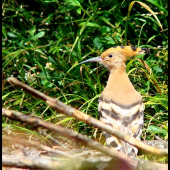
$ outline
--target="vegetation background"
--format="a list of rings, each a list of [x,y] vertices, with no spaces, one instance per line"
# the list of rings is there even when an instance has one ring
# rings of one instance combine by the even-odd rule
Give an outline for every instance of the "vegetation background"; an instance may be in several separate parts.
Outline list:
[[[164,140],[168,140],[168,99],[167,95],[168,87],[168,28],[167,15],[168,17],[168,0],[147,0],[141,1],[119,0],[67,0],[63,1],[51,0],[19,1],[21,0],[2,1],[2,102],[2,106],[7,109],[16,110],[26,114],[31,114],[44,120],[70,128],[80,133],[85,134],[99,142],[104,144],[104,139],[101,131],[96,129],[85,123],[58,113],[50,108],[42,101],[31,96],[8,82],[7,78],[13,76],[32,87],[42,92],[84,112],[98,119],[98,113],[97,108],[98,102],[98,98],[105,86],[108,78],[108,71],[103,67],[96,68],[99,64],[91,63],[80,66],[77,63],[89,58],[100,55],[103,51],[112,46],[131,45],[142,47],[148,47],[150,50],[150,54],[138,56],[134,59],[127,61],[127,73],[136,89],[143,97],[145,107],[144,116],[145,114],[142,140],[152,140],[156,138]],[[29,125],[13,121],[3,117],[2,126],[14,130],[19,133],[28,138],[31,136],[39,141],[48,145],[54,145],[50,139],[39,134],[36,128]],[[74,142],[63,137],[53,134],[49,134],[58,139],[68,148],[77,147]],[[82,145],[77,146],[82,148]]]

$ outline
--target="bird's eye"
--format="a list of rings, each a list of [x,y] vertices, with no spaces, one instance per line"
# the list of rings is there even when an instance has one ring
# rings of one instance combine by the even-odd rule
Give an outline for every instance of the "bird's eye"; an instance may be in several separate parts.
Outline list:
[[[114,56],[111,54],[107,57],[112,58]]]

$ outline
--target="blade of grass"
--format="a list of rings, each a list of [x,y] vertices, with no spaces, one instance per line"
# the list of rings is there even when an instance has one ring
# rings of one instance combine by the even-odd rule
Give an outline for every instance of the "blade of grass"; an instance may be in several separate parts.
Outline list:
[[[161,28],[161,32],[163,30],[162,26],[159,20],[155,14],[151,9],[149,9],[151,8],[144,3],[139,1],[132,1],[129,6],[128,11],[127,18],[126,16],[125,30],[125,45],[127,45],[127,31],[128,21],[130,14],[132,8],[135,2],[139,3],[139,4],[145,8],[147,10],[154,16],[158,23]]]

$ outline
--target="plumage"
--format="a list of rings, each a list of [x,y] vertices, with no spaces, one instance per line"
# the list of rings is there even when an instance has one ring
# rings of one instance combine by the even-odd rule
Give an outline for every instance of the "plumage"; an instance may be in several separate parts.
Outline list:
[[[126,72],[126,67],[125,63],[128,58],[135,56],[139,54],[143,54],[149,51],[149,49],[130,46],[119,46],[110,48],[102,53],[101,56],[84,61],[79,64],[90,62],[99,62],[105,66],[110,72],[107,84],[105,88],[99,97],[98,110],[101,121],[108,125],[140,140],[141,138],[143,122],[143,114],[144,108],[141,95],[136,91],[134,87],[130,81]],[[134,157],[137,155],[138,149],[131,145],[105,132],[103,132],[105,136],[107,145],[108,145],[132,157]]]

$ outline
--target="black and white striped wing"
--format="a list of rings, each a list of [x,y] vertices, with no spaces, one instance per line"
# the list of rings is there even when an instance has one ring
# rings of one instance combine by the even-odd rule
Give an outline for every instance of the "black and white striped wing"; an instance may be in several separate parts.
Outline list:
[[[143,123],[143,115],[144,107],[142,101],[139,101],[130,105],[122,105],[111,100],[111,101],[104,100],[104,99],[100,97],[99,100],[98,108],[100,119],[103,122],[111,126],[115,129],[117,129],[123,132],[140,140],[141,138]],[[128,155],[134,156],[137,155],[138,149],[127,143],[115,137],[110,135],[105,132],[103,132],[105,136],[107,145],[114,147],[115,147],[115,149],[125,153]]]

